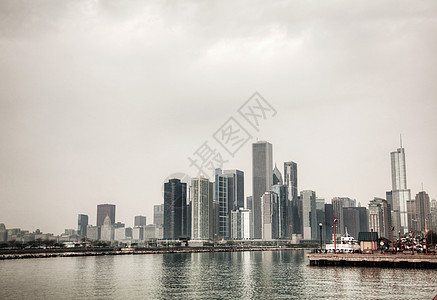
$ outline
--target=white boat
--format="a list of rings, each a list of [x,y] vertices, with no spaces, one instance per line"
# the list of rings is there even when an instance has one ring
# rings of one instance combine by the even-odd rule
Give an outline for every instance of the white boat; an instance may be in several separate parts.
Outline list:
[[[344,236],[341,236],[341,241],[336,243],[336,246],[334,243],[330,244],[326,244],[325,249],[326,251],[330,252],[334,252],[336,248],[337,253],[338,252],[349,253],[353,253],[357,251],[360,251],[361,248],[359,242],[354,239],[354,237],[350,236],[347,231],[346,227],[346,232]]]

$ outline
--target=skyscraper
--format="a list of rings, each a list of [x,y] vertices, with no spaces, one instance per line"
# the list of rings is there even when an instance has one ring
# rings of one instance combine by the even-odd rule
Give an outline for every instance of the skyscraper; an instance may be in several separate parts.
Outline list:
[[[78,235],[83,236],[81,237],[86,237],[87,235],[88,217],[88,215],[83,214],[79,214],[78,217]]]
[[[379,237],[383,237],[389,239],[391,238],[391,229],[390,231],[391,224],[390,213],[388,209],[388,205],[387,200],[375,197],[374,199],[369,202],[369,229],[374,231],[372,232],[377,232]]]
[[[154,225],[163,227],[164,223],[164,204],[159,204],[161,205],[154,205],[154,210],[153,223]]]
[[[183,230],[184,226],[183,221],[183,211],[186,205],[187,189],[186,183],[181,182],[180,179],[170,179],[167,183],[164,184],[164,239],[177,240],[180,236],[184,235]]]
[[[252,155],[253,161],[252,166],[253,182],[252,186],[253,190],[253,213],[254,239],[262,239],[262,226],[261,203],[261,198],[265,192],[271,189],[273,178],[272,169],[273,171],[273,163],[272,144],[265,141],[260,141],[252,144]]]
[[[288,201],[289,203],[287,196],[287,186],[282,184],[272,185],[272,191],[276,193],[278,198],[278,200],[277,211],[275,212],[278,216],[278,225],[277,223],[278,231],[278,236],[277,238],[283,239],[287,239],[287,238],[291,239],[291,236],[287,235],[288,223]]]
[[[146,217],[144,216],[135,216],[134,219],[134,226],[144,226],[148,225],[146,223]]]
[[[278,197],[276,193],[271,191],[266,191],[261,198],[261,206],[262,224],[261,229],[262,227],[262,239],[267,240],[278,239],[278,216],[277,211]]]
[[[272,172],[273,173],[273,177],[272,180],[273,185],[278,185],[278,184],[282,185],[283,184],[283,180],[282,175],[279,169],[278,169],[276,164],[275,163],[275,167]]]
[[[430,208],[430,201],[429,196],[426,192],[422,191],[417,194],[415,198],[416,210],[417,230],[421,231],[421,232],[425,233],[425,228],[426,226],[429,231],[431,219]]]
[[[397,222],[392,222],[396,224],[401,228],[395,228],[396,231],[401,230],[402,234],[403,233],[409,232],[407,201],[411,200],[410,190],[407,188],[406,173],[406,168],[405,153],[401,140],[401,144],[397,151],[391,152],[391,162],[392,184],[392,200],[393,204],[392,209]]]
[[[191,195],[191,205],[192,209],[191,226],[192,227],[191,234],[193,240],[207,240],[213,238],[213,207],[212,209],[213,201],[213,184],[209,182],[209,180],[205,178],[192,178],[191,183],[192,188]]]
[[[218,235],[228,240],[231,236],[231,212],[240,208],[244,208],[244,173],[239,170],[224,170],[222,173],[220,169],[216,169],[214,188],[215,194],[215,199],[218,203],[218,209],[219,211],[218,216],[219,222]]]
[[[288,193],[289,208],[288,213],[288,237],[292,234],[302,234],[302,230],[301,226],[302,222],[301,218],[302,212],[298,210],[301,207],[298,202],[298,186],[297,169],[297,165],[294,161],[284,162],[284,184],[287,185]]]
[[[316,239],[317,235],[318,226],[317,222],[316,203],[316,195],[315,191],[307,190],[303,190],[305,191],[301,191],[302,207],[302,212],[303,234],[303,238],[306,240]]]
[[[112,204],[100,204],[98,205],[97,206],[97,226],[102,226],[107,215],[108,216],[109,216],[111,223],[111,224],[115,224],[115,214],[116,206]]]

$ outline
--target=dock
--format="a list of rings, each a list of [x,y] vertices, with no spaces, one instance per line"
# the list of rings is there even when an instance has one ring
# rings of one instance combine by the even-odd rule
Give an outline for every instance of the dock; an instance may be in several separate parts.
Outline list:
[[[382,253],[364,254],[356,253],[352,254],[316,253],[307,254],[311,266],[349,266],[372,267],[383,267],[406,268],[421,268],[432,269],[437,268],[437,255],[424,254],[398,253],[394,254],[390,253]]]

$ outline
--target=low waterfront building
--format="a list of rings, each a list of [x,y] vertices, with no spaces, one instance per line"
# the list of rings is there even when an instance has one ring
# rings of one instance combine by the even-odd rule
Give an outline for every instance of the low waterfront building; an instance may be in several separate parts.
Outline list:
[[[377,250],[378,248],[378,233],[376,232],[360,232],[358,236],[358,240],[360,243],[361,252],[362,251]]]

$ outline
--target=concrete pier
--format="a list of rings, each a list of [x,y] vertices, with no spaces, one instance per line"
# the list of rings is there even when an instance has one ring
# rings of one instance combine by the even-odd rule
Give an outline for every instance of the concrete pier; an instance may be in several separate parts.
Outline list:
[[[307,255],[311,266],[350,266],[373,267],[384,267],[407,268],[437,268],[437,255],[415,254],[398,253],[396,254],[387,253],[361,254],[344,254],[322,253],[312,253]]]

